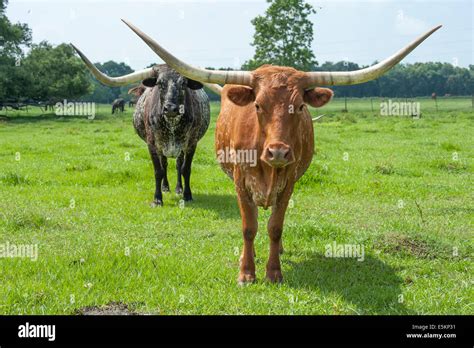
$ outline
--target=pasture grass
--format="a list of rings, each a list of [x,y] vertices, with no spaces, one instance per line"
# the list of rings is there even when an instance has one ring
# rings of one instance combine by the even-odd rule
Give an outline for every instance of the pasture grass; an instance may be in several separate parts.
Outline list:
[[[372,111],[370,100],[349,100],[349,112],[340,112],[344,101],[339,98],[323,109],[312,110],[313,115],[326,114],[315,126],[316,153],[308,171],[298,183],[284,225],[283,285],[268,284],[263,280],[268,251],[267,223],[269,211],[259,210],[259,232],[256,239],[257,283],[242,287],[237,285],[238,261],[242,243],[239,214],[233,185],[216,163],[213,147],[215,121],[220,107],[213,102],[211,127],[199,145],[193,165],[192,183],[194,202],[184,205],[174,193],[164,194],[164,208],[150,208],[154,187],[152,165],[145,145],[134,132],[131,122],[132,109],[127,108],[123,115],[111,116],[109,106],[99,106],[96,119],[40,115],[37,109],[8,113],[9,118],[0,118],[0,244],[38,244],[39,252],[37,262],[26,258],[0,258],[0,314],[75,314],[87,307],[121,303],[135,312],[157,314],[474,314],[472,289],[474,113],[469,98],[438,100],[439,112],[431,106],[432,100],[422,100],[422,119],[395,116],[383,117]],[[364,260],[325,257],[326,246],[334,243],[364,246]],[[172,190],[176,182],[175,161],[170,159],[168,173]]]

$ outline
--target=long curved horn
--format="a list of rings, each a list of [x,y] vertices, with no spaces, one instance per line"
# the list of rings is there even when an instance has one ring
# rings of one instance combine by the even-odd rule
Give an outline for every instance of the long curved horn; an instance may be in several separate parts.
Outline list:
[[[222,87],[221,86],[217,84],[203,83],[203,85],[213,92],[218,95],[221,95],[222,89]]]
[[[209,83],[226,84],[234,84],[251,86],[252,76],[250,72],[246,71],[234,71],[212,70],[197,68],[187,64],[175,57],[150,37],[132,24],[123,19],[121,20],[133,31],[161,58],[171,67],[182,75],[197,81]]]
[[[390,57],[377,64],[367,68],[359,70],[347,72],[308,72],[307,74],[308,78],[306,87],[310,88],[323,85],[331,86],[332,85],[350,85],[362,83],[378,78],[389,70],[398,63],[411,52],[420,44],[433,33],[443,26],[441,25],[435,27],[423,35],[419,37],[407,46],[403,48]]]
[[[156,75],[152,68],[144,69],[133,73],[118,77],[111,77],[99,71],[95,66],[78,48],[72,44],[70,45],[74,48],[86,65],[91,72],[102,84],[113,87],[118,87],[127,85],[141,81],[145,79]]]

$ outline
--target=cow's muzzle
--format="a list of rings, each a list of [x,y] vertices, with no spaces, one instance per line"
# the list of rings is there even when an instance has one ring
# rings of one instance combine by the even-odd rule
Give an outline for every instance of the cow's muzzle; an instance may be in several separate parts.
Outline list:
[[[166,103],[163,108],[163,112],[167,117],[171,117],[178,116],[180,113],[180,107],[177,105],[173,103]]]
[[[293,151],[290,146],[281,142],[275,142],[270,144],[265,148],[261,157],[261,160],[275,168],[282,168],[294,162],[295,160]]]

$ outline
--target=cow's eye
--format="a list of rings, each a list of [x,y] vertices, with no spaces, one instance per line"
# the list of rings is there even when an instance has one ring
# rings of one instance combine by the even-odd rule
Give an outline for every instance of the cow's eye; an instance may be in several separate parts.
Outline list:
[[[256,111],[260,111],[260,107],[256,102],[255,105]]]
[[[304,103],[299,106],[299,111],[302,112],[304,110],[305,104]]]

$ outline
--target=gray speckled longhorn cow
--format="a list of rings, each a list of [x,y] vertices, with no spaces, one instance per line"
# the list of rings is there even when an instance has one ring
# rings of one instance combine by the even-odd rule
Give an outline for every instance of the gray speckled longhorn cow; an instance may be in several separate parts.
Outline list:
[[[163,205],[162,191],[169,191],[169,185],[167,177],[167,157],[176,158],[177,178],[176,193],[182,194],[185,201],[192,201],[192,194],[190,186],[191,165],[198,141],[202,138],[208,128],[210,121],[210,114],[209,99],[203,88],[203,84],[187,78],[181,75],[165,64],[159,65],[119,77],[110,77],[99,71],[81,51],[72,45],[95,77],[103,84],[114,87],[128,85],[142,80],[141,86],[133,88],[128,92],[139,96],[134,115],[133,122],[135,129],[140,137],[146,142],[150,153],[154,168],[156,189],[152,206],[159,206]],[[211,89],[218,92],[221,86],[206,84]],[[184,190],[183,192],[182,177],[184,178]]]
[[[141,89],[142,93],[137,102],[133,120],[134,127],[138,134],[147,144],[153,163],[155,171],[156,188],[153,205],[162,205],[162,191],[169,191],[169,185],[167,177],[167,157],[176,158],[177,182],[175,193],[182,193],[185,201],[192,200],[190,181],[192,159],[198,142],[203,136],[208,128],[210,120],[209,98],[202,88],[202,84],[184,77],[166,65],[158,65],[153,68],[156,72],[156,77],[147,78],[141,83],[145,86],[152,88]],[[181,177],[184,177],[184,194]]]

